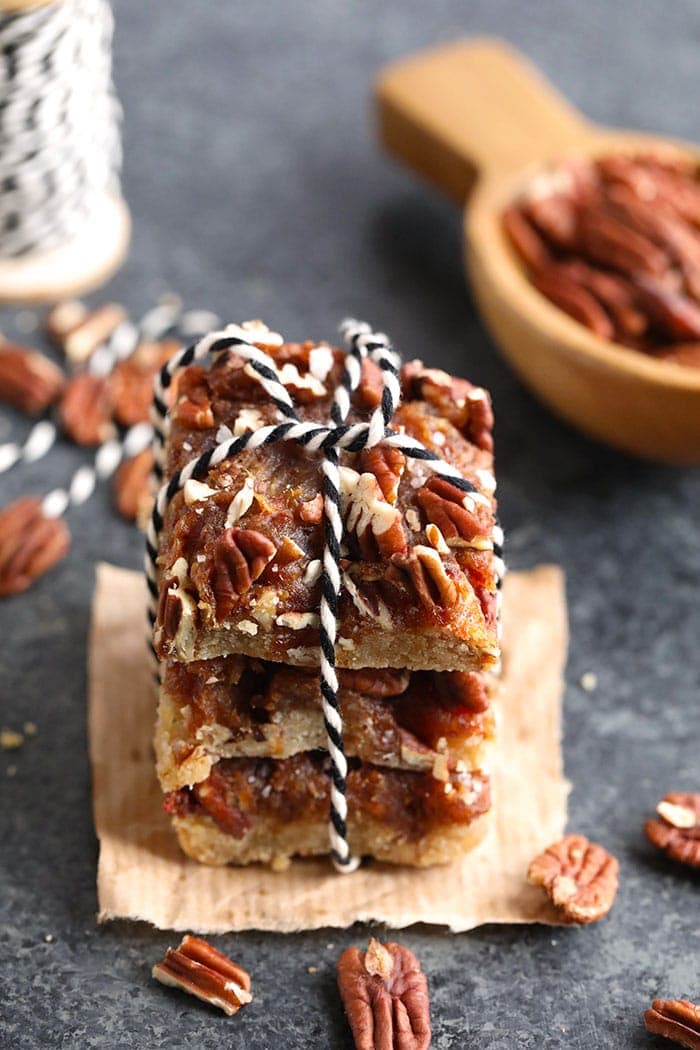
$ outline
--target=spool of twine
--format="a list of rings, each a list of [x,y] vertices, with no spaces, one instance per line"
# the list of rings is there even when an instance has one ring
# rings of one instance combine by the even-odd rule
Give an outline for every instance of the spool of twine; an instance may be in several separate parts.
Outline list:
[[[111,74],[112,14],[108,0],[0,0],[0,301],[21,302],[58,299],[88,291],[105,281],[123,260],[129,240],[129,214],[120,192],[121,143],[120,136],[121,110],[114,91]]]

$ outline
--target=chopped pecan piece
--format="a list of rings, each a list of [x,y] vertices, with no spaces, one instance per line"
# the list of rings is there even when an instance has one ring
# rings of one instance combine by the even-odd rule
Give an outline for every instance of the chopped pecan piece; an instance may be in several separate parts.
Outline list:
[[[457,584],[449,576],[438,552],[432,548],[416,544],[409,553],[394,555],[391,559],[392,567],[403,572],[409,577],[422,604],[427,610],[432,611],[438,608],[451,608],[457,603],[459,595]]]
[[[357,1050],[427,1050],[431,1040],[429,997],[426,978],[415,955],[406,947],[393,942],[383,945],[371,938],[366,953],[354,948],[348,948],[340,957],[337,968],[339,990]]]
[[[123,462],[118,469],[114,477],[113,488],[115,503],[118,511],[125,519],[133,521],[137,519],[150,502],[150,480],[153,468],[153,455],[151,449],[144,449],[141,453]]]
[[[401,512],[386,501],[376,477],[370,473],[359,474],[350,468],[342,467],[340,472],[341,480],[341,495],[347,535],[355,540],[360,556],[367,561],[382,559],[388,560],[393,554],[405,553],[407,546]]]
[[[25,497],[8,504],[0,513],[0,597],[16,594],[29,588],[33,582],[56,564],[67,552],[70,542],[70,534],[62,519],[44,516],[39,498]]]
[[[117,365],[111,377],[111,389],[114,417],[119,424],[127,428],[140,422],[148,422],[153,394],[153,381],[156,374],[171,356],[181,347],[177,340],[162,340],[164,341],[142,343],[131,356]]]
[[[383,388],[383,382],[381,368],[373,361],[365,357],[361,363],[361,377],[357,393],[362,404],[369,408],[377,408],[381,403]]]
[[[481,450],[493,452],[493,414],[489,396],[483,388],[475,387],[467,381],[450,375],[439,369],[426,368],[418,360],[405,363],[401,372],[401,381],[407,400],[421,398],[434,407]]]
[[[321,522],[323,514],[323,495],[319,493],[311,499],[302,503],[299,509],[299,517],[304,523],[317,524]]]
[[[700,868],[700,793],[673,793],[668,795],[658,804],[657,809],[660,819],[650,819],[645,822],[644,829],[648,839],[653,845],[662,850],[672,859],[695,868]]]
[[[527,877],[530,884],[543,887],[553,904],[560,909],[567,923],[586,924],[599,920],[607,914],[612,906],[617,892],[619,866],[617,860],[600,846],[579,835],[569,835],[559,842],[551,846],[531,862]]]
[[[186,935],[176,949],[168,948],[164,961],[153,966],[152,976],[162,984],[178,988],[223,1011],[229,1016],[235,1015],[242,1006],[252,1001],[250,976],[246,971],[202,939]]]
[[[397,499],[399,484],[405,468],[406,459],[403,453],[397,448],[387,445],[379,445],[361,451],[358,457],[358,462],[361,472],[366,472],[374,475],[387,502],[394,505]]]
[[[59,395],[65,381],[65,375],[55,364],[42,354],[10,343],[0,343],[0,399],[31,415],[38,415],[45,411]]]
[[[468,542],[477,536],[485,538],[489,535],[493,524],[489,509],[481,503],[476,503],[471,495],[463,491],[444,478],[434,475],[427,482],[418,492],[416,497],[428,520],[438,527],[446,541],[464,540]]]
[[[57,305],[49,314],[46,325],[49,336],[62,347],[69,361],[75,365],[83,365],[91,354],[113,334],[119,324],[126,320],[127,314],[123,307],[115,303],[108,303],[89,311],[82,303],[72,301]]]
[[[238,597],[249,590],[253,582],[261,576],[267,565],[276,554],[276,546],[271,540],[258,531],[233,527],[225,530],[217,542],[211,579],[211,585],[215,600],[215,608],[216,616],[219,621],[226,619],[234,608]]]
[[[648,1031],[662,1036],[692,1050],[700,1050],[700,1006],[687,1000],[665,1000],[655,999],[651,1007],[645,1012],[644,1019],[645,1026]]]
[[[115,431],[111,420],[112,408],[109,380],[85,372],[74,375],[66,384],[59,405],[59,413],[63,427],[67,435],[80,445],[87,446],[96,446],[108,439]]]

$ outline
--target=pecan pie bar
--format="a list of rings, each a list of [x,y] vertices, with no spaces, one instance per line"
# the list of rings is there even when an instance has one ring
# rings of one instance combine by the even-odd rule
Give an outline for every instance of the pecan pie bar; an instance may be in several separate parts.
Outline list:
[[[491,670],[498,663],[491,410],[485,390],[413,361],[402,368],[403,400],[391,424],[458,469],[477,489],[468,495],[424,464],[387,445],[341,455],[341,494],[345,536],[338,626],[337,663],[348,668],[385,667],[443,670]],[[168,505],[159,552],[160,595],[154,639],[159,655],[187,662],[235,653],[298,666],[318,664],[320,575],[323,540],[320,457],[295,443],[281,442],[264,448],[247,450],[211,469],[205,479],[188,481]],[[165,456],[166,477],[225,438],[280,421],[282,417],[243,359],[231,354],[207,369],[195,364],[181,373],[175,392]],[[344,354],[327,346],[304,343],[265,347],[304,419],[319,422],[329,418],[333,392],[343,371]],[[365,359],[359,388],[354,392],[349,422],[367,421],[382,397],[379,367]]]
[[[308,752],[280,760],[245,758],[220,760],[206,779],[193,787],[176,790],[166,794],[166,809],[171,813],[182,849],[198,861],[210,864],[245,864],[258,861],[284,868],[291,856],[310,856],[328,853],[328,816],[330,800],[329,759],[323,752]],[[425,866],[448,862],[479,843],[486,830],[485,818],[490,806],[489,778],[479,772],[453,771],[438,779],[432,773],[380,768],[352,759],[347,779],[348,837],[352,852],[395,863]]]
[[[164,672],[155,742],[160,783],[165,791],[193,785],[205,779],[218,759],[238,757],[270,757],[278,759],[326,747],[318,674],[313,670],[263,662],[239,655],[186,664],[169,661]],[[475,672],[437,672],[371,668],[338,672],[346,754],[383,767],[433,772],[439,778],[451,768],[485,769],[494,732],[494,715],[490,700],[496,684],[489,677]]]

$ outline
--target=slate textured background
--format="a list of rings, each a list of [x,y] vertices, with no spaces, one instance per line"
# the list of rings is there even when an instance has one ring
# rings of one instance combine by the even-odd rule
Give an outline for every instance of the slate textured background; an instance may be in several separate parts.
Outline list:
[[[667,865],[646,844],[639,827],[667,790],[698,789],[699,474],[637,463],[588,442],[550,417],[513,378],[485,334],[462,281],[459,214],[379,154],[372,137],[368,88],[384,60],[463,33],[498,33],[522,48],[592,118],[697,139],[700,9],[690,0],[669,4],[494,0],[346,4],[338,0],[193,5],[182,0],[155,5],[122,0],[117,7],[116,78],[126,112],[124,187],[136,223],[130,260],[107,291],[137,314],[168,288],[233,320],[261,316],[292,337],[333,337],[339,318],[350,311],[388,330],[401,348],[490,387],[497,410],[499,490],[512,567],[557,560],[567,571],[572,637],[566,694],[566,766],[573,783],[570,827],[598,838],[620,857],[623,877],[611,918],[588,930],[487,928],[458,937],[427,927],[402,933],[430,975],[436,1048],[660,1048],[641,1028],[641,1014],[653,995],[698,997],[699,914],[696,878]],[[58,569],[26,595],[0,605],[0,722],[16,728],[30,718],[40,731],[21,751],[0,754],[0,1040],[2,1048],[351,1047],[334,983],[334,962],[344,946],[367,941],[367,928],[295,936],[241,935],[216,939],[254,974],[256,1001],[232,1021],[151,982],[148,970],[174,936],[135,925],[95,926],[95,862],[85,730],[85,648],[94,563],[99,557],[136,567],[142,555],[138,535],[113,517],[103,490],[85,510],[70,514],[74,550]],[[64,445],[41,465],[1,478],[2,503],[27,491],[40,493],[66,479],[85,455]],[[2,409],[0,442],[27,425]],[[598,689],[588,694],[579,684],[586,670],[598,675]],[[11,334],[15,314],[5,312],[0,325]]]

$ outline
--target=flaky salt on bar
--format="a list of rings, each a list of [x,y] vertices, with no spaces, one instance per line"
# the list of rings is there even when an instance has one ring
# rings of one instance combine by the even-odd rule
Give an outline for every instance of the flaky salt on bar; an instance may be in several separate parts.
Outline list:
[[[491,409],[486,391],[413,361],[401,369],[403,400],[392,423],[459,470],[479,491],[468,495],[430,471],[427,465],[385,445],[341,457],[341,488],[346,537],[343,552],[337,657],[338,666],[450,670],[491,670],[498,663]],[[187,662],[236,653],[304,667],[318,664],[318,611],[323,534],[319,455],[284,441],[262,449],[246,451],[214,468],[203,481],[189,481],[168,505],[159,554],[160,596],[154,640],[160,656]],[[166,450],[165,477],[227,437],[280,421],[280,414],[242,360],[232,353],[208,369],[191,365],[178,380]],[[303,344],[264,345],[305,420],[327,420],[345,356],[327,345]],[[360,386],[353,396],[350,422],[366,421],[382,396],[378,366],[365,359]]]

